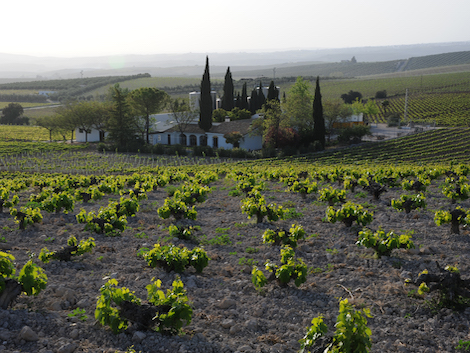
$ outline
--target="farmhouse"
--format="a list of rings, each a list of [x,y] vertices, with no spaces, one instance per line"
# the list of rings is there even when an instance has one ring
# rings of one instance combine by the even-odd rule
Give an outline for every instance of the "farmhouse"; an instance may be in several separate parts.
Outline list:
[[[176,125],[162,132],[153,133],[153,144],[159,143],[167,145],[176,144],[180,144],[186,146],[210,146],[216,148],[232,149],[234,146],[226,141],[225,135],[230,133],[237,132],[243,136],[239,144],[240,148],[248,150],[256,150],[262,148],[262,136],[258,135],[252,136],[249,134],[251,125],[256,118],[246,119],[233,121],[227,120],[221,123],[214,123],[210,131],[206,132],[198,127],[197,120],[188,125],[182,134]]]
[[[171,113],[165,113],[163,114],[157,114],[150,116],[154,121],[151,131],[150,138],[150,143],[155,144],[164,144],[166,145],[179,144],[186,146],[210,146],[216,148],[232,149],[234,146],[226,142],[224,135],[233,132],[238,132],[243,136],[239,144],[240,148],[248,150],[256,150],[262,148],[262,136],[250,136],[249,129],[255,118],[232,121],[227,121],[220,123],[214,123],[210,131],[206,133],[199,128],[197,120],[192,123],[188,124],[182,136]],[[100,142],[104,141],[106,134],[93,128],[87,132],[81,129],[76,129],[76,142]]]

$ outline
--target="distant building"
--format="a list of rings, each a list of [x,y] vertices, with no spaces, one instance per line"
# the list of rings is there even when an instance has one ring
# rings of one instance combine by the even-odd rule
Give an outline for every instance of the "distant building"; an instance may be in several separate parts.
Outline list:
[[[362,125],[364,124],[363,117],[363,113],[361,113],[356,115],[352,115],[340,121],[336,122],[333,124],[333,128],[339,129],[342,128],[351,127],[355,125]]]
[[[52,94],[54,94],[57,92],[55,91],[39,91],[38,93],[39,95],[43,95],[48,97]]]

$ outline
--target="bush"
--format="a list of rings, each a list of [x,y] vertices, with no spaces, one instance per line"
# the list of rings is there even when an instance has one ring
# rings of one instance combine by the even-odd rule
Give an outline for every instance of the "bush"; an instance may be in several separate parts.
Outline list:
[[[143,305],[138,297],[126,287],[117,288],[118,283],[116,279],[111,279],[100,288],[100,296],[96,304],[95,315],[96,320],[102,325],[109,325],[112,330],[116,334],[125,330],[128,326],[128,320],[138,325],[138,329],[143,329],[154,328],[155,331],[170,334],[178,334],[185,323],[186,325],[190,324],[192,317],[192,310],[182,282],[178,276],[172,284],[172,290],[168,289],[166,294],[160,289],[162,281],[158,280],[146,286],[149,305]]]
[[[376,99],[380,99],[387,98],[387,91],[385,90],[381,90],[383,91],[377,91],[375,95],[375,97]]]
[[[355,243],[359,246],[360,245],[370,248],[374,249],[378,258],[382,256],[390,256],[392,250],[402,248],[406,249],[410,249],[415,247],[413,242],[411,239],[412,232],[405,234],[399,235],[391,231],[386,233],[381,229],[374,233],[368,229],[359,232],[358,241]]]
[[[18,276],[15,276],[15,260],[14,256],[8,253],[0,251],[0,308],[5,309],[15,300],[18,295],[24,292],[29,296],[34,295],[38,295],[42,290],[46,288],[47,280],[47,276],[42,268],[34,264],[32,260],[29,260],[22,268]]]
[[[391,113],[387,118],[387,126],[390,127],[395,127],[400,125],[400,122],[401,118],[400,114],[395,112],[396,113]]]
[[[331,342],[325,340],[325,345],[314,350],[316,352],[360,352],[362,353],[369,352],[372,345],[371,336],[371,331],[367,326],[367,317],[372,317],[369,309],[365,308],[361,310],[355,310],[346,298],[340,302],[339,313],[335,324],[336,330]],[[300,352],[304,353],[309,352],[308,349],[319,343],[319,339],[328,332],[328,327],[323,322],[323,316],[312,319],[312,325],[308,330],[304,338],[300,340],[301,348]]]
[[[341,130],[339,135],[338,136],[338,141],[341,143],[349,144],[358,143],[362,141],[362,137],[366,136],[367,135],[371,136],[370,127],[371,126],[365,125],[354,125],[354,126],[347,128],[345,128]]]

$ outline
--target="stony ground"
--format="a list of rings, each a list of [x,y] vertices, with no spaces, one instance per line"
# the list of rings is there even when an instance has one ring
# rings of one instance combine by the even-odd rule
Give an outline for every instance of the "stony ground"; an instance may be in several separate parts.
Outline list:
[[[457,264],[463,277],[468,278],[470,263],[470,239],[468,230],[463,230],[460,235],[450,235],[450,226],[437,227],[433,222],[434,210],[451,206],[436,185],[427,188],[427,210],[413,211],[409,214],[394,210],[389,202],[405,192],[398,188],[391,188],[377,202],[359,189],[354,194],[348,193],[348,199],[364,204],[374,213],[374,220],[369,228],[400,231],[414,230],[415,250],[395,250],[390,257],[374,258],[373,251],[355,245],[358,227],[347,228],[341,223],[332,224],[323,222],[327,205],[313,196],[305,198],[285,191],[285,185],[268,182],[265,194],[268,200],[295,210],[287,220],[257,224],[240,211],[240,197],[227,196],[234,182],[222,179],[211,184],[213,190],[207,201],[197,206],[197,221],[189,222],[202,228],[197,234],[212,260],[200,275],[191,268],[181,275],[194,310],[192,321],[179,336],[171,337],[148,331],[139,331],[132,327],[117,336],[94,320],[94,312],[99,289],[110,278],[116,278],[120,285],[133,290],[138,297],[146,298],[145,286],[155,277],[161,279],[164,288],[169,288],[177,274],[150,268],[135,253],[142,247],[151,247],[158,242],[171,242],[192,248],[196,244],[169,238],[167,228],[171,221],[160,219],[155,212],[167,195],[163,187],[149,194],[136,217],[129,218],[129,227],[120,237],[107,237],[83,231],[83,225],[76,223],[75,216],[83,206],[89,211],[107,203],[109,198],[86,205],[77,204],[74,212],[69,214],[46,214],[42,223],[20,232],[8,213],[1,214],[1,248],[12,252],[20,268],[27,260],[30,253],[38,254],[45,245],[51,250],[63,247],[71,234],[81,239],[93,236],[97,242],[94,251],[70,262],[53,261],[43,266],[49,279],[47,289],[35,297],[20,296],[14,305],[7,310],[0,309],[0,352],[120,352],[133,349],[144,352],[294,352],[300,348],[298,341],[304,336],[312,318],[323,315],[331,333],[337,316],[339,298],[347,298],[359,307],[369,307],[374,317],[367,320],[372,332],[372,352],[454,352],[459,340],[469,340],[470,308],[457,313],[449,309],[430,310],[431,294],[422,299],[407,295],[412,288],[404,286],[405,277],[415,278],[423,269],[436,270],[436,260],[441,266]],[[293,222],[303,225],[309,237],[300,243],[295,253],[306,262],[310,270],[307,281],[298,288],[292,283],[285,289],[273,282],[268,283],[263,293],[258,293],[251,282],[251,266],[257,263],[261,269],[267,259],[278,261],[280,247],[262,245],[261,235],[267,228],[290,227]],[[86,310],[86,318],[68,317],[76,307]],[[470,207],[470,202],[463,202],[461,206]]]

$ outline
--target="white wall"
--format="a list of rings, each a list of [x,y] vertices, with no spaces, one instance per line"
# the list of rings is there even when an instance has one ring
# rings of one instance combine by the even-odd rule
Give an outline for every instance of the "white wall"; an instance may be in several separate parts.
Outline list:
[[[100,142],[99,133],[99,131],[92,128],[91,133],[88,133],[87,140],[89,142]],[[82,132],[81,133],[79,129],[76,129],[75,134],[76,138],[75,138],[77,142],[85,142],[86,140],[86,135],[84,131]]]

